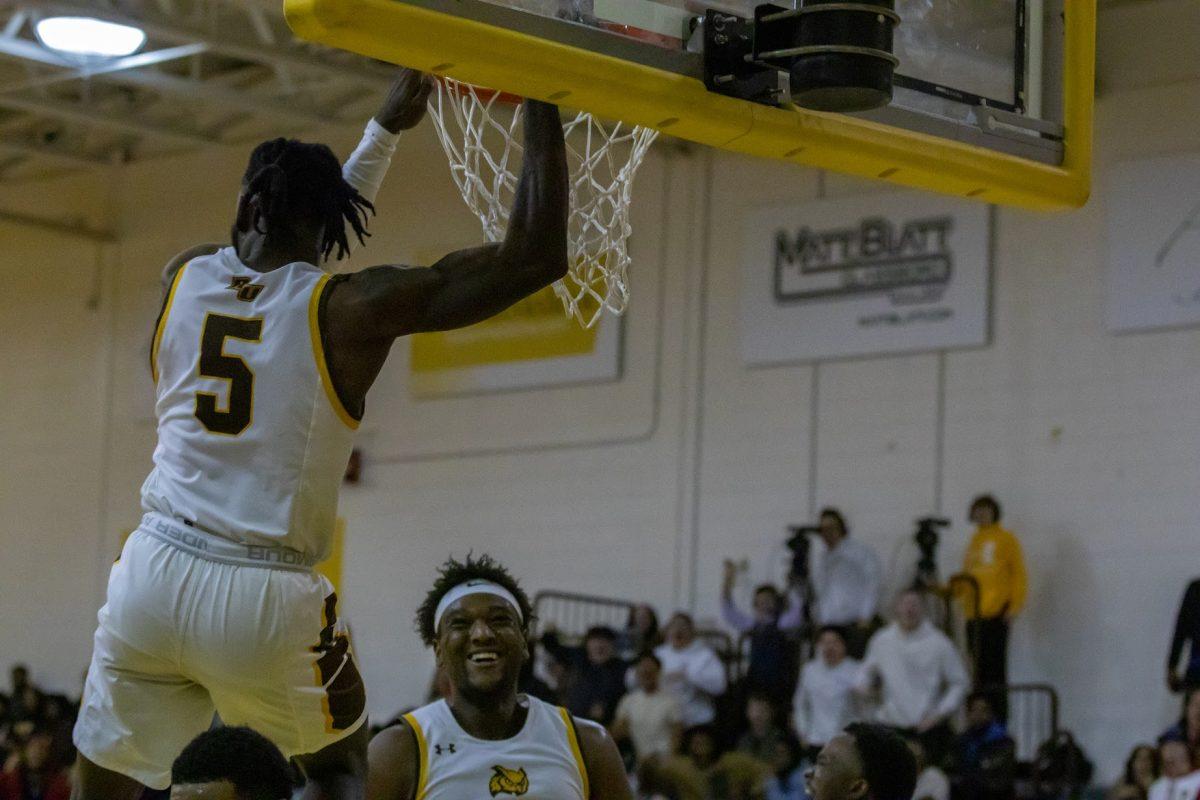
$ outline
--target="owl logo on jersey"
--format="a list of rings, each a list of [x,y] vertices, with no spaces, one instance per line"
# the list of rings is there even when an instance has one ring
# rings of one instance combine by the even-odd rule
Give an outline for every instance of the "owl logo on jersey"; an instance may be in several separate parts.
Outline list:
[[[518,797],[525,794],[529,791],[529,782],[528,777],[524,769],[512,770],[499,765],[493,765],[494,774],[489,783],[489,790],[492,797],[502,794],[510,794]]]

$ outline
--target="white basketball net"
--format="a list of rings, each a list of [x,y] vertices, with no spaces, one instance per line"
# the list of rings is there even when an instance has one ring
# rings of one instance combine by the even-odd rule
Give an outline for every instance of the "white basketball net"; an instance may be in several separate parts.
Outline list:
[[[569,271],[553,288],[568,312],[589,328],[596,324],[605,308],[616,314],[623,313],[629,299],[627,239],[631,231],[629,211],[633,178],[657,131],[620,122],[607,124],[582,111],[563,124],[570,176]],[[454,181],[471,211],[480,219],[486,239],[495,242],[504,239],[522,160],[522,108],[490,90],[482,90],[442,77],[428,104],[438,135],[449,160]]]

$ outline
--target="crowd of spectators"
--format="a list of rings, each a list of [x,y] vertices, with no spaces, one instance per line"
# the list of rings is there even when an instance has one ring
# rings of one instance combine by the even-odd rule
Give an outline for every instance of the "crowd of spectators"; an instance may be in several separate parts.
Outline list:
[[[951,639],[929,619],[930,596],[920,585],[904,589],[882,610],[880,558],[868,544],[852,536],[843,513],[829,507],[811,532],[824,543],[823,556],[807,575],[780,588],[766,583],[754,588],[750,608],[740,608],[735,598],[738,568],[727,560],[719,597],[724,632],[745,645],[746,663],[731,682],[727,653],[713,649],[719,638],[699,630],[690,614],[674,613],[659,630],[657,613],[644,605],[632,609],[623,631],[596,625],[571,647],[551,624],[540,637],[544,682],[528,683],[530,691],[608,727],[620,746],[640,796],[662,800],[799,800],[806,797],[803,774],[825,744],[855,721],[883,723],[904,735],[922,767],[916,800],[999,800],[1015,796],[1016,748],[1006,729],[1004,692],[980,691],[1007,674],[1003,666],[970,664]],[[986,495],[970,503],[969,518],[978,526],[963,566],[979,585],[979,601],[967,615],[973,651],[986,650],[988,660],[1005,659],[1008,625],[1025,601],[1025,574],[1017,537],[1000,526],[1000,505]]]
[[[1182,707],[1180,718],[1161,732],[1154,744],[1142,743],[1135,745],[1126,761],[1123,773],[1108,795],[1108,800],[1200,800],[1200,578],[1187,585],[1179,608],[1168,653],[1166,673],[1167,690],[1181,695]]]
[[[0,765],[0,800],[70,800],[68,769],[75,757],[70,735],[79,705],[65,697],[44,692],[32,681],[28,668],[17,664],[10,670],[10,682],[7,693],[0,693]]]
[[[746,665],[730,681],[729,652],[719,653],[689,613],[675,612],[662,626],[652,606],[633,606],[622,629],[594,625],[576,642],[548,624],[541,628],[539,670],[527,664],[522,689],[607,727],[620,747],[639,797],[656,800],[807,800],[804,775],[826,744],[856,721],[886,724],[906,738],[920,772],[913,800],[1015,800],[1017,781],[1016,745],[1007,728],[1006,667],[1009,626],[1025,603],[1025,570],[1017,537],[1000,525],[1001,509],[996,499],[986,495],[972,501],[968,517],[977,527],[962,565],[977,587],[977,603],[962,603],[968,646],[965,654],[929,617],[929,588],[917,585],[900,590],[882,615],[880,559],[867,544],[852,537],[845,518],[836,508],[823,510],[817,532],[826,548],[808,583],[792,580],[782,590],[770,584],[756,586],[749,609],[740,608],[735,598],[738,567],[727,560],[720,593],[720,613],[727,632],[745,642]],[[1200,800],[1200,579],[1185,591],[1169,653],[1166,685],[1183,696],[1182,715],[1151,744],[1136,745],[1107,800]],[[25,665],[13,666],[7,692],[0,692],[0,800],[69,800],[69,769],[76,756],[70,737],[79,703],[38,688]]]
[[[1155,745],[1144,743],[1135,746],[1128,757],[1121,777],[1108,794],[1109,800],[1198,800],[1200,796],[1200,687],[1190,687],[1183,694],[1183,710],[1180,718],[1160,734]]]

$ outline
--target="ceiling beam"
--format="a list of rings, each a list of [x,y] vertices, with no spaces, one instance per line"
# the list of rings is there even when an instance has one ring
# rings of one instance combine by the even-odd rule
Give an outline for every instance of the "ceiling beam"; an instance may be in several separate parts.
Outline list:
[[[38,157],[72,167],[91,167],[108,165],[109,161],[68,151],[59,148],[8,139],[0,139],[0,150],[16,153],[31,157]]]
[[[306,55],[290,48],[270,45],[244,37],[235,37],[225,30],[218,39],[201,29],[182,24],[177,20],[153,13],[147,10],[134,17],[97,4],[86,5],[56,0],[47,0],[43,6],[56,12],[97,17],[115,23],[141,27],[149,36],[182,42],[203,42],[214,52],[272,67],[282,65],[302,70],[323,72],[331,76],[363,82],[383,88],[391,82],[382,73],[363,67],[336,64]]]
[[[0,106],[27,112],[76,122],[91,126],[102,127],[134,134],[148,136],[190,146],[219,144],[220,140],[211,136],[161,124],[132,119],[127,116],[108,113],[80,105],[5,95],[0,94]]]
[[[64,82],[94,78],[102,81],[151,89],[161,93],[196,99],[211,104],[258,114],[269,114],[309,125],[342,124],[341,120],[331,115],[325,115],[273,99],[214,85],[210,82],[191,80],[156,71],[133,71],[137,67],[190,56],[208,50],[207,44],[195,43],[133,56],[120,60],[128,63],[124,65],[113,63],[97,69],[81,70],[28,42],[0,38],[0,57],[29,58],[29,51],[43,50],[34,59],[69,70],[0,88],[1,95]]]

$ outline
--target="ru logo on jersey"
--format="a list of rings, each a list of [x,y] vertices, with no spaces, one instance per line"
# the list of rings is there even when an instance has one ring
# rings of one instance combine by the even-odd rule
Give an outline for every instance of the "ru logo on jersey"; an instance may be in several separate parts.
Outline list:
[[[237,290],[237,300],[250,302],[257,298],[265,286],[250,283],[251,278],[247,276],[235,276],[227,288]]]
[[[489,783],[489,790],[492,797],[502,794],[508,794],[518,797],[525,794],[529,791],[529,782],[527,774],[523,768],[512,770],[499,765],[492,766],[494,773]]]

